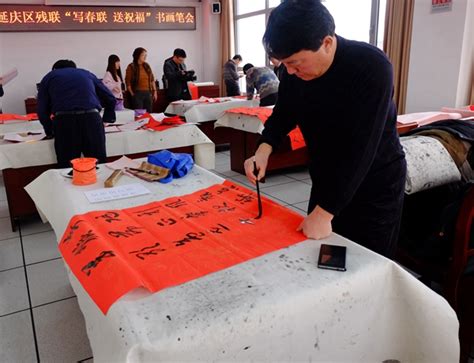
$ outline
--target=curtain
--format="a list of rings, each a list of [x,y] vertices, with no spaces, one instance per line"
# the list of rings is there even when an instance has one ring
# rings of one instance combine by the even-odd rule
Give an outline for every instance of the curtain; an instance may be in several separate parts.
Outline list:
[[[472,85],[471,92],[470,101],[470,105],[474,105],[474,75],[473,73]]]
[[[220,92],[221,96],[225,94],[225,86],[222,74],[222,68],[227,61],[231,58],[234,52],[234,31],[233,8],[233,0],[221,0],[221,6],[220,23],[221,29],[220,36],[221,52],[220,63],[221,67],[220,78]]]
[[[384,42],[384,51],[392,62],[394,71],[394,100],[397,106],[398,114],[404,114],[405,112],[410,52],[413,24],[414,0],[387,0]]]

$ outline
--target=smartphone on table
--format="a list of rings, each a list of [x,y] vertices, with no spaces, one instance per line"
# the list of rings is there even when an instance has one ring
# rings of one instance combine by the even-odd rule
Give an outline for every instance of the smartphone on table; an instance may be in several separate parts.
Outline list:
[[[346,265],[345,267],[346,259],[346,246],[338,246],[334,245],[322,244],[320,250],[318,261],[318,266],[319,268],[335,270],[340,271],[346,271]]]

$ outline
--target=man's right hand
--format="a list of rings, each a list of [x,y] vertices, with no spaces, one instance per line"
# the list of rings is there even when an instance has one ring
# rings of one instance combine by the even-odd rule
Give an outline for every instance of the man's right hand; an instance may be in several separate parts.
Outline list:
[[[252,184],[256,184],[256,180],[261,180],[265,176],[266,170],[268,163],[268,159],[272,151],[272,146],[266,143],[262,143],[257,150],[254,156],[247,159],[244,163],[245,172],[247,177]],[[258,172],[257,176],[255,176],[254,169],[254,161]]]

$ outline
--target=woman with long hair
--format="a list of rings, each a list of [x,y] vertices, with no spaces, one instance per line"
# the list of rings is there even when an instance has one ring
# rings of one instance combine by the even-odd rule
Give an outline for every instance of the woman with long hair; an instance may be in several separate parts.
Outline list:
[[[126,70],[126,75],[125,80],[127,88],[132,98],[133,107],[136,109],[145,109],[149,112],[152,112],[152,101],[157,100],[157,93],[154,75],[149,64],[146,61],[147,53],[146,49],[139,47],[134,50],[133,55],[133,62],[129,64]]]
[[[116,105],[115,110],[123,110],[123,95],[122,90],[123,80],[120,65],[120,60],[118,56],[113,54],[108,57],[108,63],[107,67],[106,72],[102,80],[104,84],[112,93],[116,99]]]

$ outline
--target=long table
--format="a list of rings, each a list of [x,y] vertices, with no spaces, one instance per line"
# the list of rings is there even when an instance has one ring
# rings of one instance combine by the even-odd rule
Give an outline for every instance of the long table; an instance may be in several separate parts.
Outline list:
[[[393,262],[338,235],[334,234],[322,241],[309,240],[183,284],[152,294],[143,289],[133,290],[113,304],[107,315],[103,315],[75,277],[69,271],[69,277],[85,319],[95,362],[173,361],[288,361],[379,362],[394,360],[402,362],[455,362],[459,360],[458,322],[455,314],[446,301]],[[56,170],[48,170],[25,188],[52,227],[60,240],[71,217],[93,210],[125,208],[192,192],[224,181],[219,177],[197,166],[187,176],[170,184],[146,184],[152,195],[95,204],[88,204],[83,192],[100,187],[110,173],[100,172],[97,184],[83,187],[75,187]],[[347,272],[340,272],[317,269],[317,258],[321,242],[347,246]],[[121,184],[138,181],[126,176],[119,180]]]
[[[14,231],[16,227],[15,219],[36,213],[36,209],[33,203],[23,188],[46,170],[54,168],[57,161],[54,149],[54,140],[46,140],[28,143],[11,143],[0,139],[0,168],[3,172],[4,180],[12,227]],[[144,156],[150,152],[166,149],[182,152],[189,152],[194,153],[194,157],[197,164],[210,169],[214,168],[215,160],[215,154],[214,145],[210,139],[194,125],[184,125],[176,128],[171,128],[161,132],[156,132],[141,130],[106,134],[106,148],[108,157],[113,160],[123,155],[127,155],[134,158]]]
[[[254,155],[257,148],[259,139],[264,127],[263,122],[256,116],[239,113],[229,112],[224,112],[217,120],[213,126],[218,130],[214,131],[218,133],[220,128],[229,128],[233,130],[229,135],[230,143],[231,169],[237,173],[246,174],[243,166],[245,160]],[[307,166],[309,161],[309,156],[307,148],[301,148],[296,150],[292,150],[288,139],[278,149],[274,151],[269,159],[267,171],[274,172],[283,169],[293,167]],[[410,125],[397,124],[398,133],[402,134],[417,127]]]
[[[226,97],[224,98],[216,98],[221,102],[209,103],[204,103],[197,100],[182,101],[176,101],[169,104],[165,111],[166,113],[184,116],[187,122],[198,123],[200,128],[216,145],[228,143],[230,142],[230,133],[226,132],[226,130],[214,130],[214,122],[228,109],[238,107],[253,107],[258,106],[260,100],[248,100],[240,98],[232,98]]]

